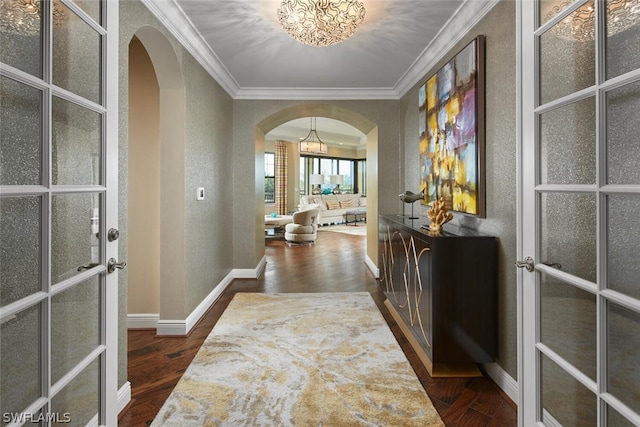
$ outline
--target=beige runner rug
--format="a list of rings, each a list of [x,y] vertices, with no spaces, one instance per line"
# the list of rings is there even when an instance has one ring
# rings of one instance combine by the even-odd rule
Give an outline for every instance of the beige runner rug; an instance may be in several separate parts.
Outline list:
[[[237,293],[153,422],[152,426],[443,426],[444,425],[369,293],[274,294]]]
[[[318,228],[318,231],[327,231],[360,236],[366,236],[367,228],[365,223],[358,223],[358,225],[348,225],[344,224],[324,226]]]

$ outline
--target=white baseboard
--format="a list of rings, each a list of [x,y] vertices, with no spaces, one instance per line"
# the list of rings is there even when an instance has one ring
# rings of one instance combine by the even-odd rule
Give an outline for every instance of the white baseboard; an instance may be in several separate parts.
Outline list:
[[[518,404],[518,383],[504,370],[496,363],[489,363],[487,364],[481,364],[482,369],[505,393],[517,406]]]
[[[266,256],[265,254],[258,264],[255,269],[233,269],[233,278],[240,279],[256,279],[260,277],[264,271],[266,264]]]
[[[157,335],[168,336],[183,336],[187,335],[200,319],[214,303],[234,279],[234,273],[232,270],[192,312],[185,320],[158,320],[156,331]]]
[[[187,335],[200,319],[215,302],[234,279],[257,279],[262,275],[266,267],[266,256],[263,256],[255,269],[235,269],[230,272],[195,309],[185,320],[157,320],[156,325],[157,335],[170,336],[182,336]]]
[[[131,400],[131,384],[128,380],[117,392],[117,401],[118,415],[124,410]]]
[[[159,318],[159,313],[129,313],[127,316],[127,329],[156,329]]]
[[[379,269],[376,264],[372,261],[368,255],[366,257],[365,263],[370,272],[373,274],[376,279],[380,278],[379,277]]]

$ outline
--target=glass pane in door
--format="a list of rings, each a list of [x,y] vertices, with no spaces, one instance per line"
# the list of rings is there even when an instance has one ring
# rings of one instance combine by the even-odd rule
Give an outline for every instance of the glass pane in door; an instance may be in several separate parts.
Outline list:
[[[544,411],[558,423],[553,425],[588,427],[597,425],[597,397],[583,385],[545,355],[541,354],[541,399]]]
[[[15,197],[0,197],[0,306],[5,306],[42,290],[42,265],[41,261],[42,247],[42,196],[17,196]]]
[[[54,195],[52,199],[51,238],[51,275],[53,284],[77,275],[84,268],[90,268],[92,263],[98,263],[100,254],[99,249],[99,228],[100,196],[96,194],[85,194]]]
[[[53,83],[58,86],[100,105],[102,100],[101,94],[102,40],[101,35],[92,28],[68,8],[60,0],[54,0],[53,5],[61,11],[58,15],[54,15],[53,32]]]
[[[593,1],[589,1],[564,20],[556,24],[540,37],[539,59],[540,81],[540,104],[543,104],[591,86],[595,84],[595,42],[593,36],[595,32],[594,20],[581,22],[580,31],[574,31],[573,23],[582,20],[582,16],[590,13],[588,9],[593,9],[594,5]]]
[[[0,82],[0,185],[37,185],[42,183],[41,173],[42,159],[42,91],[28,86],[6,77],[2,76]]]
[[[591,97],[553,110],[540,115],[540,178],[542,184],[594,184],[596,177],[596,143],[595,98]]]
[[[607,196],[607,287],[640,300],[640,288],[638,280],[640,276],[640,263],[638,259],[640,248],[640,195],[611,194]]]
[[[40,330],[41,314],[40,305],[37,304],[21,312],[2,321],[0,328],[0,414],[20,412],[40,397],[41,383],[41,347]]]
[[[562,271],[572,274],[595,283],[596,279],[596,197],[592,194],[546,193],[541,195],[540,241],[541,253],[541,259],[537,262],[559,265]]]
[[[103,24],[101,18],[102,18],[101,7],[102,5],[100,0],[76,0],[74,3],[77,5],[95,21],[99,24]]]
[[[640,135],[640,121],[637,117],[637,113],[640,109],[640,81],[620,87],[611,91],[606,95],[607,115],[607,183],[612,184],[629,184],[640,185],[640,151],[638,143],[638,135]]]
[[[540,115],[540,179],[542,184],[594,184],[596,180],[596,123],[595,98],[591,97],[553,110]]]
[[[541,326],[541,342],[545,344],[560,356],[576,367],[594,381],[596,380],[597,361],[596,342],[597,333],[596,326],[596,296],[565,283],[547,274],[541,273],[541,300],[540,304]]]
[[[610,406],[607,405],[607,426],[624,427],[636,427],[638,426],[631,422],[624,417],[618,412]]]
[[[42,11],[41,2],[37,0],[29,1],[12,1],[2,0],[0,4],[0,55],[0,61],[36,77],[42,77],[42,52],[43,48],[42,41]]]
[[[607,364],[608,378],[607,391],[613,395],[637,413],[640,413],[640,372],[638,368],[640,364],[640,313],[634,312],[610,301],[607,305],[608,318],[607,335],[608,341]]]
[[[53,397],[51,405],[51,412],[58,415],[61,426],[70,424],[76,426],[83,426],[90,425],[90,421],[94,420],[96,426],[99,422],[95,417],[99,414],[100,406],[99,398],[100,394],[100,359],[95,359],[75,378]],[[63,423],[66,418],[67,422]]]
[[[568,8],[571,4],[571,2],[560,0],[540,0],[538,7],[539,7],[540,23],[542,25],[544,24],[554,17]]]
[[[51,304],[51,344],[52,358],[57,361],[52,367],[51,377],[54,383],[84,359],[89,353],[97,348],[100,343],[100,304],[99,277],[95,276],[90,279],[74,286],[52,297]]]
[[[635,69],[640,68],[640,2],[629,0],[606,0],[606,25],[607,29],[606,38],[606,72],[608,80]]]
[[[52,130],[52,182],[56,185],[100,185],[100,176],[102,129],[102,115],[95,112],[57,97],[53,97],[52,106],[53,121]]]

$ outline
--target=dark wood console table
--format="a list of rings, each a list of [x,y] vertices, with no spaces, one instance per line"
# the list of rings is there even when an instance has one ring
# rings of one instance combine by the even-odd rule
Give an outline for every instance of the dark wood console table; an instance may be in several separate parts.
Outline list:
[[[428,219],[424,216],[413,220],[401,215],[379,215],[379,261],[382,286],[387,298],[385,303],[416,351],[432,377],[461,376],[474,376],[481,375],[476,364],[495,361],[497,349],[497,238],[453,225],[445,224],[442,235],[434,235],[422,227],[428,225]]]

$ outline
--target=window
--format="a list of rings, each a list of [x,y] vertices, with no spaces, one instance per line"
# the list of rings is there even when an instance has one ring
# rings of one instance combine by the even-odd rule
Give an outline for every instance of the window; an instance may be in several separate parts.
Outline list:
[[[330,184],[330,175],[343,175],[344,181],[340,187],[343,193],[363,193],[366,191],[364,175],[364,171],[366,167],[366,160],[362,159],[345,159],[326,157],[300,156],[300,194],[302,195],[311,193],[309,178],[312,174],[323,174],[326,181],[322,185],[322,190],[330,192],[334,185]]]
[[[265,152],[265,203],[275,203],[275,152]]]

